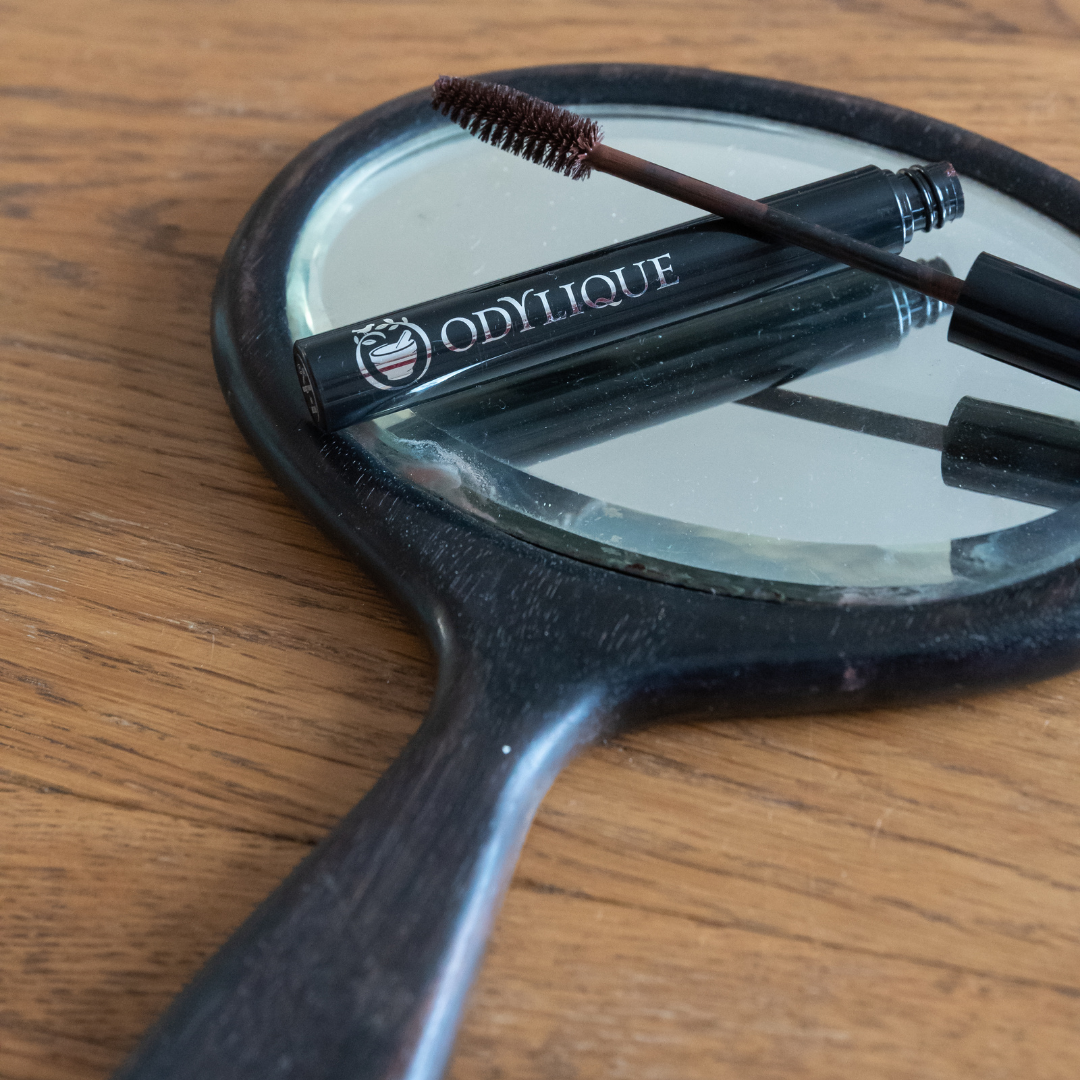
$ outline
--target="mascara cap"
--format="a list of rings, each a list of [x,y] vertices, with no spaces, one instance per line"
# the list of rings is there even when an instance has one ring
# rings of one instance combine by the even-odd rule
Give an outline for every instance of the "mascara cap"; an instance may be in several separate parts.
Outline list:
[[[1080,389],[1080,289],[984,252],[976,259],[955,305],[948,332],[949,341],[1073,388]]]

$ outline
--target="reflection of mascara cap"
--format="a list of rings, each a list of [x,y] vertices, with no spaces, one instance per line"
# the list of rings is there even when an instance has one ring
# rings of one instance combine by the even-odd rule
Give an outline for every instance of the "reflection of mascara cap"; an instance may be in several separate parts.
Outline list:
[[[943,439],[941,469],[943,481],[949,486],[1055,508],[1060,508],[1080,501],[1080,424],[1072,420],[964,396],[954,409]]]

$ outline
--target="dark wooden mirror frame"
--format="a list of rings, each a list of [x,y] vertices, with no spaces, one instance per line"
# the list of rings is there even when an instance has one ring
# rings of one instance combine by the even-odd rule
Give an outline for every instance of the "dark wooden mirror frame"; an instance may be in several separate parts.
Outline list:
[[[421,624],[439,661],[438,685],[430,713],[405,750],[362,802],[258,909],[179,997],[118,1075],[158,1080],[273,1077],[434,1079],[445,1066],[466,992],[534,810],[562,764],[577,748],[607,733],[692,710],[725,717],[861,708],[965,693],[1054,675],[1080,664],[1080,562],[974,597],[909,605],[853,607],[713,595],[594,566],[514,538],[392,475],[352,437],[321,434],[308,422],[292,368],[284,276],[296,235],[322,190],[358,157],[436,122],[424,89],[365,113],[317,140],[283,170],[245,217],[225,256],[213,303],[213,345],[219,378],[236,421],[271,475],[311,518],[382,583]],[[846,135],[929,160],[950,159],[963,175],[980,180],[1080,233],[1080,182],[963,129],[877,102],[783,82],[703,70],[641,65],[575,65],[498,72],[483,76],[562,104],[633,103],[717,110],[778,120]]]

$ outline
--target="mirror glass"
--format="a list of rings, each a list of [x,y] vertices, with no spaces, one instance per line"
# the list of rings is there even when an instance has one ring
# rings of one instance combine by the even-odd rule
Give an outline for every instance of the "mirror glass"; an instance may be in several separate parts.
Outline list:
[[[499,416],[462,423],[434,401],[347,430],[398,475],[531,542],[626,572],[735,595],[842,603],[907,603],[977,592],[1030,577],[1080,557],[1080,516],[1067,487],[1048,490],[1038,464],[1004,461],[996,474],[970,469],[961,450],[943,451],[960,403],[994,430],[1022,409],[1043,416],[1071,450],[1080,394],[947,343],[948,314],[879,289],[855,329],[835,328],[838,355],[854,332],[863,344],[858,359],[820,368],[748,400],[650,410],[649,387],[626,383],[623,413],[641,418],[571,439],[540,422],[493,437]],[[287,276],[288,319],[294,339],[524,271],[701,216],[699,211],[602,174],[577,184],[480,143],[445,121],[383,146],[338,177],[318,201],[298,237]],[[613,146],[757,198],[869,164],[895,170],[914,159],[862,142],[792,125],[700,110],[609,105],[589,107]],[[913,258],[941,258],[961,277],[984,249],[1065,281],[1080,282],[1080,237],[1014,200],[965,177],[965,217],[931,233],[918,232],[904,253]],[[766,330],[812,296],[803,286],[734,316],[727,332],[745,336],[756,318]],[[830,287],[855,295],[873,279],[843,270]],[[656,338],[639,347],[663,351]]]

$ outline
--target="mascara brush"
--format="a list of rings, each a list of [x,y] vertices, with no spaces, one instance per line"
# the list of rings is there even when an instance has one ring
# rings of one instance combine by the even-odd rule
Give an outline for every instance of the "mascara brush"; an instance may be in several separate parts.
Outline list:
[[[593,170],[604,172],[717,215],[749,231],[755,237],[801,247],[857,269],[875,273],[953,307],[948,336],[951,341],[1056,382],[1080,389],[1080,289],[984,252],[979,255],[965,280],[925,264],[914,262],[815,223],[608,146],[596,122],[507,86],[443,75],[433,84],[433,107],[483,141],[574,179],[586,179]]]

